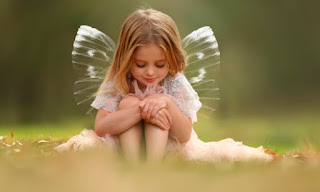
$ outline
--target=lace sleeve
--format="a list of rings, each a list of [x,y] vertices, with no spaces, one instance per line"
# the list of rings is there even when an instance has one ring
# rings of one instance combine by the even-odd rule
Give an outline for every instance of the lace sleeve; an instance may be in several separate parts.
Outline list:
[[[101,108],[105,110],[110,112],[114,112],[117,111],[118,107],[118,105],[121,99],[121,95],[120,94],[116,94],[106,93],[108,94],[104,94],[96,96],[95,100],[92,102],[91,106],[97,109],[101,109]],[[112,82],[105,83],[103,90],[108,90],[112,84]]]
[[[172,101],[178,106],[180,110],[186,114],[187,116],[191,118],[192,122],[196,122],[197,120],[197,112],[201,107],[202,105],[199,99],[198,95],[194,90],[184,75],[180,73],[177,73],[174,77],[170,76],[169,75],[165,82],[164,80],[164,85],[167,91],[167,94],[169,94]]]

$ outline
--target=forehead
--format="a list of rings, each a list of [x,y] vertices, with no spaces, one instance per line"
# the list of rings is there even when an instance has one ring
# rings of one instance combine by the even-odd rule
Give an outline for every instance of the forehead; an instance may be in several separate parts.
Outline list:
[[[164,60],[165,58],[164,52],[162,48],[160,46],[153,44],[149,45],[147,45],[139,47],[135,50],[134,58],[138,60]]]

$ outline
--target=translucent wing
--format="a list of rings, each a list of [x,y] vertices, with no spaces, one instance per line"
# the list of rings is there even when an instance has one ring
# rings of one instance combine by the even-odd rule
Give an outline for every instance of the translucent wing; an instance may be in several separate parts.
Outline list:
[[[220,92],[216,81],[219,69],[220,63],[220,53],[218,49],[218,44],[211,28],[207,26],[205,26],[194,31],[185,37],[182,41],[182,46],[186,53],[187,66],[185,70],[184,69],[184,74],[194,89],[198,94],[202,103],[202,107],[199,115],[205,116],[211,112],[215,111],[218,99],[219,101]]]
[[[73,46],[72,57],[72,61],[73,65],[77,78],[74,84],[74,97],[77,104],[82,112],[88,114],[94,109],[89,105],[93,102],[94,98],[93,94],[97,91],[105,76],[106,72],[111,64],[115,49],[116,44],[111,38],[98,30],[89,26],[82,25],[78,30]]]

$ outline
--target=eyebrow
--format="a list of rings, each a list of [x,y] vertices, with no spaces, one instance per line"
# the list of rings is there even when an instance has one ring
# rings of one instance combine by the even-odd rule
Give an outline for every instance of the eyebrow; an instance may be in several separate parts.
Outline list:
[[[138,59],[135,58],[134,60],[142,62],[146,62],[146,61]],[[157,60],[154,62],[161,62],[166,60],[164,59],[160,59],[162,60]]]

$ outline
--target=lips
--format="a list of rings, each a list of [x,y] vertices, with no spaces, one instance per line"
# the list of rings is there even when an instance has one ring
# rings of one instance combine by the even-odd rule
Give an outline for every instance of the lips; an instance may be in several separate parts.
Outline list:
[[[155,78],[144,78],[146,81],[151,83],[155,81],[157,79]]]

